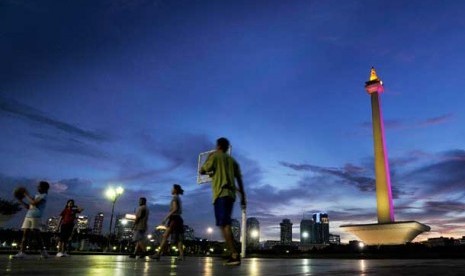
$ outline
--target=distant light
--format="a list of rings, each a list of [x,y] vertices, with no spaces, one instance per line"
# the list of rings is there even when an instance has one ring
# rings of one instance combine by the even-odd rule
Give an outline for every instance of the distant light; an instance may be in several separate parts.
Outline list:
[[[151,250],[151,246],[147,246],[146,249],[147,250]]]
[[[359,248],[361,248],[361,249],[365,247],[363,246],[365,246],[363,242],[359,242],[358,246],[359,244]]]
[[[116,250],[118,248],[115,246],[113,246],[113,250]]]
[[[302,235],[302,237],[306,239],[307,238],[309,237],[309,233],[307,232],[303,232]]]
[[[213,231],[213,228],[209,227],[208,226],[207,231],[210,235]]]
[[[259,234],[258,230],[255,229],[251,231],[251,236],[252,238],[256,238],[260,235]]]
[[[152,235],[150,234],[148,234],[147,237],[148,239],[152,239]]]
[[[121,222],[122,225],[126,225],[128,222],[128,220],[126,219],[122,219]]]
[[[214,252],[214,249],[212,248],[208,249],[211,251],[209,252]]]
[[[120,186],[116,188],[116,193],[117,195],[121,195],[124,191],[124,189]]]
[[[286,250],[286,253],[289,253],[289,250]]]

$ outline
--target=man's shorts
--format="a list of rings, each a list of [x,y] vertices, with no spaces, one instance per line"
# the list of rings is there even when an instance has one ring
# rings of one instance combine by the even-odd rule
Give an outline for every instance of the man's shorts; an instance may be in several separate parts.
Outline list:
[[[234,202],[234,198],[230,197],[220,197],[215,200],[214,205],[216,224],[218,226],[222,226],[231,225],[231,217],[233,209]]]
[[[143,241],[145,238],[146,231],[144,230],[134,230],[133,233],[133,241],[136,242]]]
[[[34,218],[26,217],[24,220],[21,228],[24,229],[34,229],[41,230],[41,218]]]

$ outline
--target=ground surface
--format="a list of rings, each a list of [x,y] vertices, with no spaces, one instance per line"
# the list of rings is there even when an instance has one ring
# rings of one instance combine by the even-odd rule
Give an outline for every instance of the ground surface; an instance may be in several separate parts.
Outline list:
[[[190,276],[199,275],[216,276],[241,275],[334,275],[465,275],[465,259],[438,259],[424,260],[420,259],[400,260],[358,260],[336,259],[280,259],[248,258],[243,260],[241,266],[232,267],[224,266],[222,259],[207,257],[190,257],[183,261],[176,261],[174,257],[165,257],[160,261],[148,259],[131,259],[126,256],[92,255],[77,255],[65,258],[52,257],[48,259],[40,259],[38,255],[30,255],[24,259],[11,259],[11,255],[0,255],[0,275],[110,275],[177,275]]]

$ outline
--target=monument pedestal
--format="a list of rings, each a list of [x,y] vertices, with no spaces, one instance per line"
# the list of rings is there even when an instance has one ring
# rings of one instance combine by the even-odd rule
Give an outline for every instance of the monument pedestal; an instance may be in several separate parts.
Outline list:
[[[357,236],[359,238],[367,245],[395,245],[404,244],[413,240],[418,235],[424,232],[430,231],[430,227],[416,221],[402,221],[399,222],[367,224],[351,225],[341,225],[340,227],[346,231]]]

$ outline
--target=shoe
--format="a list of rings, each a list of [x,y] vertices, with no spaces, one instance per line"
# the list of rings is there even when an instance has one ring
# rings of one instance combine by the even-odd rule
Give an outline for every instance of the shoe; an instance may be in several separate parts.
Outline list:
[[[142,252],[144,253],[139,254],[139,259],[144,259],[147,255],[148,257],[148,253],[146,252]]]
[[[48,255],[47,251],[43,250],[41,250],[40,255],[41,253],[41,257],[45,259],[45,258],[49,258],[49,253]]]
[[[149,257],[152,259],[154,259],[158,261],[160,260],[160,255],[156,254],[154,254]]]
[[[18,259],[24,258],[28,255],[21,251],[19,252],[15,255],[12,256],[13,258]]]
[[[56,255],[56,257],[65,257],[65,254],[61,252],[58,252]]]
[[[234,266],[239,265],[241,264],[241,260],[239,255],[238,254],[236,258],[233,258],[232,256],[223,264],[229,266]]]

